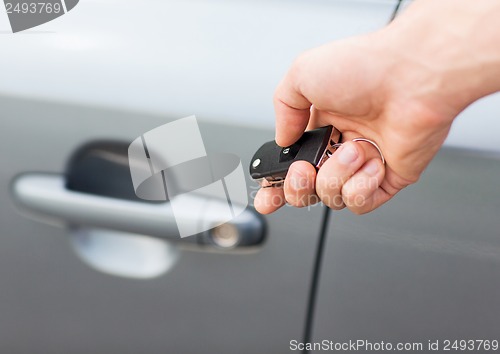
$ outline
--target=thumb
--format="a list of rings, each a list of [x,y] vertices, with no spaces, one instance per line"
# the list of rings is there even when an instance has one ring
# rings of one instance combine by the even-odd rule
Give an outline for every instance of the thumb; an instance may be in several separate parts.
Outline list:
[[[303,96],[299,89],[303,78],[300,61],[296,60],[283,80],[278,86],[275,92],[274,99],[274,106],[276,117],[276,134],[275,138],[278,145],[283,146],[287,146],[291,145],[297,141],[306,129],[309,120],[311,104],[307,98]]]

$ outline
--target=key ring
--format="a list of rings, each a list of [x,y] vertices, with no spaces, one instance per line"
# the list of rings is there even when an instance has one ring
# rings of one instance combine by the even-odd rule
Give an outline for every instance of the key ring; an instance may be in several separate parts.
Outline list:
[[[371,144],[376,148],[379,153],[383,164],[385,165],[385,159],[381,150],[379,146],[373,141],[369,139],[361,137],[357,138],[351,140],[355,142],[361,141],[362,142],[366,142]]]
[[[369,143],[375,147],[380,155],[382,162],[385,166],[385,159],[383,154],[379,146],[373,141],[369,139],[361,137],[356,138],[352,139],[353,142],[365,142]],[[338,143],[332,146],[334,148],[338,148],[344,143]]]

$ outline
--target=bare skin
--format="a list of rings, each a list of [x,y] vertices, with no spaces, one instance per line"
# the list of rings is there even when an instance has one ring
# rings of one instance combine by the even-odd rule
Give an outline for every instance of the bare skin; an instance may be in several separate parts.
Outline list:
[[[415,183],[442,145],[456,116],[471,103],[484,96],[500,90],[500,16],[500,2],[496,0],[417,0],[405,12],[389,25],[378,32],[331,43],[308,51],[298,57],[276,90],[274,100],[276,116],[276,142],[281,146],[288,146],[294,143],[306,130],[331,124],[342,131],[344,144],[322,167],[317,174],[312,165],[304,161],[295,162],[290,168],[283,188],[265,188],[258,191],[254,203],[256,209],[263,214],[274,212],[286,203],[300,208],[321,201],[333,209],[348,208],[356,214],[367,213],[379,207],[408,185]],[[375,148],[367,143],[349,141],[357,137],[366,137],[378,143],[387,162],[384,166]]]

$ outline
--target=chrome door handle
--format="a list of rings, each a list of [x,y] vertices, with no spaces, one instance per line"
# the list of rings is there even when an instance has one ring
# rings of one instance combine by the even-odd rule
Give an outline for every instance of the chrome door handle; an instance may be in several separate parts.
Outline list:
[[[12,196],[22,210],[29,216],[43,222],[61,225],[78,225],[95,228],[115,230],[131,233],[153,236],[171,241],[192,243],[198,242],[196,237],[189,237],[181,239],[176,224],[176,218],[182,217],[185,222],[202,223],[205,230],[210,230],[215,225],[221,222],[217,218],[217,203],[211,202],[210,209],[194,212],[190,209],[176,210],[175,217],[170,203],[151,203],[127,200],[79,192],[66,189],[64,177],[56,174],[26,173],[16,177],[12,184]],[[247,208],[237,217],[227,223],[236,229],[239,236],[237,247],[245,247],[259,245],[264,239],[264,221],[255,211]],[[198,200],[193,196],[192,203],[204,202],[203,197]],[[220,208],[228,206],[221,201]]]

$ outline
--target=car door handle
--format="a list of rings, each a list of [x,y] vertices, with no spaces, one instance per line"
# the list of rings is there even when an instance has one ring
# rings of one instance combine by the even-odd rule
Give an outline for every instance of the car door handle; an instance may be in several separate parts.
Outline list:
[[[210,245],[230,249],[242,249],[261,244],[265,236],[265,221],[253,208],[240,209],[241,213],[227,222],[228,201],[190,193],[182,194],[182,201],[165,201],[157,202],[145,201],[135,196],[127,156],[128,144],[124,142],[108,141],[98,141],[86,144],[76,151],[70,159],[64,175],[44,173],[25,173],[14,178],[11,186],[13,198],[21,209],[28,216],[43,222],[65,226],[80,227],[118,231],[130,234],[147,235],[177,243]],[[195,236],[182,238],[179,231],[180,223],[184,226],[193,225]]]
[[[27,215],[38,220],[59,225],[82,225],[89,227],[117,230],[131,233],[148,235],[172,241],[181,241],[176,224],[176,218],[182,218],[184,222],[202,223],[202,228],[208,230],[219,224],[217,209],[226,207],[223,202],[212,201],[205,211],[200,213],[194,213],[189,209],[176,210],[175,217],[170,202],[156,203],[148,203],[114,198],[90,194],[69,190],[65,186],[65,181],[63,175],[36,173],[28,173],[17,176],[12,183],[12,192],[14,199]],[[238,246],[241,247],[258,245],[262,240],[263,234],[263,223],[261,218],[254,212],[247,208],[237,217],[228,223],[235,227],[239,235]],[[203,198],[197,199],[191,195],[192,203],[200,203],[204,202]],[[185,242],[194,242],[196,238],[188,237],[181,240]]]
[[[18,175],[11,181],[11,195],[18,208],[27,217],[52,225],[65,227],[72,248],[82,261],[97,271],[117,276],[146,279],[158,276],[171,270],[177,263],[183,251],[197,251],[243,255],[258,252],[265,241],[266,224],[263,217],[250,207],[234,203],[227,191],[225,201],[221,194],[200,193],[203,189],[181,189],[185,180],[172,178],[168,180],[173,186],[172,191],[165,185],[165,198],[158,200],[144,200],[136,194],[128,153],[129,143],[105,140],[90,142],[77,149],[69,159],[64,174],[29,172]],[[222,177],[211,175],[216,183],[224,184]],[[162,173],[164,184],[172,175]],[[166,194],[177,189],[177,194]],[[246,187],[237,197],[247,192]]]

